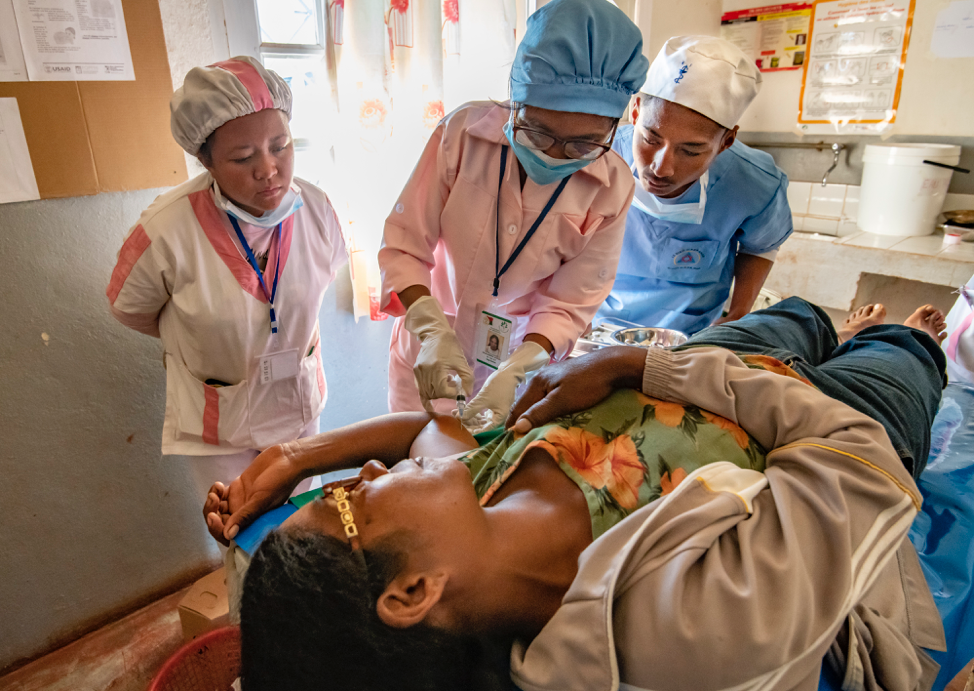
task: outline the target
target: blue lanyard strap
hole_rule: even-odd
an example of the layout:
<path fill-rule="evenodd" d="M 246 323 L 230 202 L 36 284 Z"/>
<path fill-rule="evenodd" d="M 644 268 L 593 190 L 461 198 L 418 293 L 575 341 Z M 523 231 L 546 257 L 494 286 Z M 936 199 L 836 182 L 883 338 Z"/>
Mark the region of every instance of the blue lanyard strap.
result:
<path fill-rule="evenodd" d="M 495 277 L 493 281 L 493 297 L 497 297 L 500 283 L 500 278 L 511 266 L 542 223 L 566 186 L 571 176 L 564 177 L 536 220 L 522 240 L 509 257 L 502 268 L 499 264 L 500 242 L 500 225 L 499 221 L 500 209 L 500 199 L 504 175 L 506 170 L 508 146 L 503 144 L 502 149 L 496 206 L 495 233 Z"/>
<path fill-rule="evenodd" d="M 246 254 L 249 263 L 255 272 L 263 292 L 270 305 L 270 320 L 272 333 L 278 333 L 278 324 L 275 311 L 274 304 L 278 282 L 282 247 L 282 223 L 277 226 L 278 251 L 272 290 L 268 291 L 260 269 L 253 252 L 242 231 L 236 218 L 229 214 L 227 215 Z"/>

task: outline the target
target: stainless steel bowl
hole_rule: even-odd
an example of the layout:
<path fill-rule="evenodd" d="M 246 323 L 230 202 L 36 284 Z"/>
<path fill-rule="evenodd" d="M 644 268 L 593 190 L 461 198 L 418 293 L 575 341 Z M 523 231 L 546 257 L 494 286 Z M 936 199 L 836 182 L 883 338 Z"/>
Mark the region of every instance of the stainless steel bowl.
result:
<path fill-rule="evenodd" d="M 612 333 L 612 338 L 620 344 L 646 348 L 655 347 L 671 347 L 681 345 L 688 340 L 687 335 L 679 331 L 665 328 L 656 328 L 640 327 L 638 328 L 626 328 L 617 330 Z"/>

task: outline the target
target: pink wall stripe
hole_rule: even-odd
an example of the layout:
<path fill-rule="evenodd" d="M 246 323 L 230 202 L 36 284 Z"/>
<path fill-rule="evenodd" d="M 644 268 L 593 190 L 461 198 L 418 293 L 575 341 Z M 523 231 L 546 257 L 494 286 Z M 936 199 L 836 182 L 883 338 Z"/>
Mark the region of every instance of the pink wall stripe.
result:
<path fill-rule="evenodd" d="M 971 327 L 972 321 L 974 321 L 974 312 L 968 314 L 958 327 L 951 334 L 948 343 L 947 354 L 952 360 L 957 361 L 957 352 L 961 336 Z"/>
<path fill-rule="evenodd" d="M 223 69 L 235 75 L 248 92 L 254 105 L 255 112 L 274 107 L 273 101 L 266 83 L 254 67 L 247 63 L 235 60 L 229 60 L 214 64 L 213 66 Z"/>
<path fill-rule="evenodd" d="M 117 263 L 113 271 L 109 285 L 106 291 L 110 304 L 114 304 L 124 284 L 138 260 L 151 243 L 144 229 L 140 223 L 133 231 L 125 241 L 120 252 Z"/>
<path fill-rule="evenodd" d="M 203 426 L 202 439 L 204 443 L 212 445 L 219 446 L 219 437 L 218 433 L 219 417 L 219 395 L 217 389 L 204 384 L 203 387 L 204 391 L 205 403 L 203 415 Z"/>

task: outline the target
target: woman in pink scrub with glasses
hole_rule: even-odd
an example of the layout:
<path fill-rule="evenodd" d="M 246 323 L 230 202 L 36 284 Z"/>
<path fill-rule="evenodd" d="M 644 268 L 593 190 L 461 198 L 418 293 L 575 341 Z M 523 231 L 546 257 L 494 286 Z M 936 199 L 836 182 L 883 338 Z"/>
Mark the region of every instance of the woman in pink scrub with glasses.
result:
<path fill-rule="evenodd" d="M 166 410 L 161 453 L 185 459 L 201 498 L 215 481 L 229 483 L 266 447 L 316 433 L 326 394 L 317 317 L 325 291 L 347 255 L 335 212 L 323 191 L 292 176 L 294 152 L 289 125 L 292 93 L 284 80 L 252 58 L 240 57 L 206 67 L 193 68 L 171 99 L 171 128 L 176 142 L 205 166 L 206 172 L 161 195 L 142 215 L 123 243 L 107 292 L 112 313 L 123 325 L 162 340 L 166 373 Z"/>
<path fill-rule="evenodd" d="M 379 262 L 382 273 L 382 309 L 398 317 L 390 345 L 389 402 L 390 411 L 433 410 L 432 400 L 447 397 L 450 408 L 458 392 L 452 380 L 458 374 L 467 396 L 476 393 L 462 417 L 469 428 L 487 428 L 502 423 L 527 372 L 568 354 L 612 287 L 634 184 L 628 166 L 610 149 L 617 122 L 648 71 L 639 30 L 617 7 L 603 0 L 554 0 L 531 15 L 511 72 L 511 103 L 476 102 L 463 105 L 440 122 L 386 222 Z M 479 356 L 490 333 L 497 333 L 512 352 L 500 362 Z"/>

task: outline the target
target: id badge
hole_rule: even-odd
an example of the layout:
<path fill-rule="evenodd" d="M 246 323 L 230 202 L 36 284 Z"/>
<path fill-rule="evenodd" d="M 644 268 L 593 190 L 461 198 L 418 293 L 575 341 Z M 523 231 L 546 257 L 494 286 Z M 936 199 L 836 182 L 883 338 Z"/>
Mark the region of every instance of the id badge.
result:
<path fill-rule="evenodd" d="M 479 317 L 475 334 L 474 342 L 476 362 L 496 370 L 502 362 L 506 360 L 509 354 L 510 341 L 516 329 L 516 317 L 507 315 L 503 310 L 490 306 L 485 308 L 478 306 L 478 313 Z"/>
<path fill-rule="evenodd" d="M 258 357 L 258 376 L 261 384 L 266 384 L 276 381 L 296 377 L 299 372 L 299 358 L 297 349 L 268 353 Z"/>

